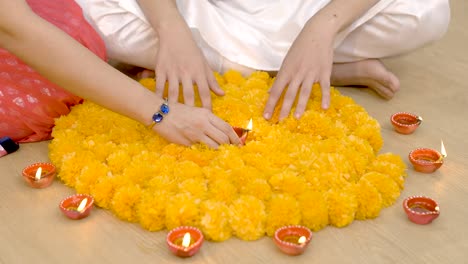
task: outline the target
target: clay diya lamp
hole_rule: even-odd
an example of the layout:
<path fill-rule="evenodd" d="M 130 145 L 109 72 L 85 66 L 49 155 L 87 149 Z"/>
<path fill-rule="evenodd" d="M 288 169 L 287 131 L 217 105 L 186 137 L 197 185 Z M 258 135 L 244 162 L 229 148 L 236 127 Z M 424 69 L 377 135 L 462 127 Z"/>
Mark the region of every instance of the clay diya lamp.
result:
<path fill-rule="evenodd" d="M 245 143 L 247 139 L 248 133 L 252 131 L 253 127 L 253 123 L 251 118 L 248 124 L 247 128 L 233 127 L 234 130 L 240 139 L 242 145 L 245 145 Z"/>
<path fill-rule="evenodd" d="M 312 232 L 307 228 L 303 226 L 295 225 L 290 226 L 285 226 L 280 228 L 276 230 L 273 238 L 275 243 L 280 250 L 286 254 L 291 255 L 298 255 L 302 254 L 308 245 L 311 240 L 312 236 Z"/>
<path fill-rule="evenodd" d="M 194 255 L 198 252 L 202 245 L 204 240 L 204 236 L 200 230 L 194 227 L 186 226 L 180 226 L 170 231 L 167 236 L 166 239 L 167 244 L 171 252 L 177 256 L 182 257 L 190 257 Z"/>
<path fill-rule="evenodd" d="M 64 213 L 64 215 L 71 219 L 76 220 L 81 219 L 87 217 L 90 213 L 93 207 L 94 202 L 94 198 L 92 196 L 85 194 L 76 194 L 68 197 L 61 201 L 59 205 L 60 210 Z"/>
<path fill-rule="evenodd" d="M 56 167 L 50 163 L 41 162 L 35 163 L 30 165 L 23 169 L 22 174 L 23 178 L 31 187 L 36 188 L 45 188 L 51 185 L 55 177 L 56 173 Z"/>
<path fill-rule="evenodd" d="M 409 219 L 413 222 L 417 224 L 421 224 L 422 225 L 431 223 L 434 219 L 438 217 L 440 213 L 439 207 L 436 201 L 428 197 L 422 196 L 413 196 L 406 198 L 403 202 L 403 207 Z"/>
<path fill-rule="evenodd" d="M 391 117 L 391 122 L 394 128 L 398 133 L 405 134 L 410 134 L 414 132 L 419 126 L 423 120 L 422 117 L 409 113 L 405 112 L 400 112 L 393 114 Z"/>
<path fill-rule="evenodd" d="M 416 171 L 424 173 L 431 173 L 435 171 L 441 167 L 444 162 L 444 159 L 447 155 L 442 141 L 441 143 L 441 153 L 433 149 L 425 148 L 419 148 L 414 150 L 409 153 L 409 159 L 413 166 Z"/>

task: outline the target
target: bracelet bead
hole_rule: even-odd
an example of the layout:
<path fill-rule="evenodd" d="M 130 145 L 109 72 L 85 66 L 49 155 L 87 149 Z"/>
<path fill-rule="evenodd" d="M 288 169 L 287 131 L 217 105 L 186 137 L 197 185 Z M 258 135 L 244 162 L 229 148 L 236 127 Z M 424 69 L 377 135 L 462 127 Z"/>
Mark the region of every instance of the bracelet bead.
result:
<path fill-rule="evenodd" d="M 152 118 L 152 122 L 148 127 L 151 129 L 154 125 L 163 121 L 165 115 L 167 115 L 170 111 L 170 107 L 169 107 L 167 98 L 164 98 L 164 101 L 159 108 L 159 110 L 153 114 Z"/>

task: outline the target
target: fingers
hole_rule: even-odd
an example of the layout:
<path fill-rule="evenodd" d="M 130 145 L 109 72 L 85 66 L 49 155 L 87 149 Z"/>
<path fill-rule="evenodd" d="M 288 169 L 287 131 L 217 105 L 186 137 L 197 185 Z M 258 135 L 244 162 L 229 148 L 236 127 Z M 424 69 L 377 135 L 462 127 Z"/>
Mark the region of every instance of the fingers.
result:
<path fill-rule="evenodd" d="M 177 75 L 173 75 L 169 77 L 168 98 L 169 102 L 174 103 L 174 102 L 178 102 L 179 90 L 179 82 L 177 77 L 175 76 Z"/>
<path fill-rule="evenodd" d="M 273 114 L 273 112 L 278 102 L 278 101 L 282 94 L 285 86 L 287 85 L 288 80 L 285 78 L 279 73 L 277 78 L 273 84 L 272 88 L 270 90 L 270 94 L 265 107 L 263 115 L 266 120 L 270 120 Z"/>
<path fill-rule="evenodd" d="M 307 106 L 307 104 L 310 98 L 311 90 L 312 92 L 312 87 L 314 83 L 313 79 L 309 79 L 305 81 L 302 84 L 296 108 L 294 116 L 298 120 L 304 113 Z"/>
<path fill-rule="evenodd" d="M 240 139 L 234 131 L 232 127 L 225 122 L 218 118 L 214 116 L 213 118 L 210 118 L 210 124 L 204 132 L 204 133 L 200 135 L 198 139 L 192 140 L 195 142 L 203 143 L 214 149 L 218 149 L 220 145 L 227 144 L 241 145 Z"/>
<path fill-rule="evenodd" d="M 194 106 L 195 97 L 194 94 L 194 89 L 193 84 L 191 78 L 185 77 L 182 81 L 183 90 L 184 104 L 188 105 L 189 106 Z"/>
<path fill-rule="evenodd" d="M 330 105 L 330 82 L 329 78 L 327 79 L 322 79 L 322 81 L 320 81 L 320 83 L 322 94 L 322 101 L 321 103 L 322 109 L 328 109 Z"/>
<path fill-rule="evenodd" d="M 208 66 L 207 72 L 209 73 L 207 77 L 209 88 L 210 86 L 211 91 L 217 95 L 220 96 L 226 95 L 225 94 L 224 90 L 221 89 L 211 69 Z"/>
<path fill-rule="evenodd" d="M 156 76 L 156 85 L 155 92 L 158 97 L 162 98 L 164 94 L 165 88 L 166 79 L 166 75 L 161 73 L 157 73 Z"/>
<path fill-rule="evenodd" d="M 279 117 L 279 120 L 281 120 L 287 117 L 288 117 L 289 114 L 294 103 L 296 96 L 298 92 L 299 86 L 301 84 L 301 80 L 295 79 L 294 81 L 290 82 L 285 95 Z"/>
<path fill-rule="evenodd" d="M 222 142 L 229 144 L 240 145 L 241 143 L 239 136 L 238 136 L 234 130 L 231 125 L 230 125 L 220 118 L 214 115 L 213 115 L 210 121 L 218 130 L 222 132 L 223 136 L 222 140 L 226 140 Z M 227 140 L 223 137 L 227 135 Z"/>
<path fill-rule="evenodd" d="M 218 149 L 220 144 L 218 143 L 214 140 L 208 136 L 205 135 L 200 141 L 200 143 L 201 143 L 205 144 L 211 148 L 216 149 Z"/>
<path fill-rule="evenodd" d="M 201 100 L 202 106 L 207 109 L 210 110 L 212 109 L 211 98 L 211 96 L 210 91 L 208 87 L 208 83 L 204 80 L 200 80 L 202 81 L 197 82 L 198 90 L 199 95 Z"/>
<path fill-rule="evenodd" d="M 293 106 L 297 96 L 298 96 L 296 108 L 294 115 L 294 117 L 299 119 L 305 112 L 310 96 L 315 79 L 312 77 L 304 77 L 306 78 L 299 77 L 290 82 L 285 93 L 279 117 L 279 120 L 286 118 L 289 114 Z M 273 84 L 264 112 L 264 118 L 268 120 L 271 119 L 272 114 L 287 84 L 287 82 L 283 79 L 278 78 L 276 82 Z M 325 77 L 320 78 L 319 85 L 320 83 L 322 94 L 321 103 L 322 109 L 328 109 L 330 105 L 330 79 L 328 75 L 324 74 Z"/>

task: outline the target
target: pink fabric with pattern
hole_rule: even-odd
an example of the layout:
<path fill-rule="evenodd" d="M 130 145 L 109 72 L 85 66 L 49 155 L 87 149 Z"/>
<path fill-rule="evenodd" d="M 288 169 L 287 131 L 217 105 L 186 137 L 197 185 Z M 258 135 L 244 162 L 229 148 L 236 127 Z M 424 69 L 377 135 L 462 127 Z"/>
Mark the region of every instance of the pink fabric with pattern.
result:
<path fill-rule="evenodd" d="M 50 139 L 55 118 L 69 113 L 71 107 L 82 102 L 81 98 L 75 96 L 49 81 L 6 50 L 0 48 L 0 137 L 8 136 L 18 142 L 32 142 Z M 105 45 L 99 36 L 83 17 L 81 9 L 73 0 L 27 0 L 28 3 L 34 12 L 59 28 L 78 41 L 102 59 L 106 59 Z"/>

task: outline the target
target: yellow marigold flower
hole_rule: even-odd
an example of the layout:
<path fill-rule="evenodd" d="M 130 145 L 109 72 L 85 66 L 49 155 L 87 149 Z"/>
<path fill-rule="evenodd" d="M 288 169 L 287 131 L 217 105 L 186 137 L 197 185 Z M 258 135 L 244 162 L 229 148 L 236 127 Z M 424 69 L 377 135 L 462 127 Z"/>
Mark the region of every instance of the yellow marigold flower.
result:
<path fill-rule="evenodd" d="M 200 199 L 202 199 L 206 197 L 207 193 L 207 184 L 205 179 L 201 178 L 193 178 L 182 181 L 179 185 L 179 193 L 184 193 L 186 192 L 190 194 L 194 197 Z"/>
<path fill-rule="evenodd" d="M 79 175 L 76 180 L 75 188 L 78 193 L 90 193 L 90 190 L 96 182 L 98 178 L 107 176 L 109 172 L 109 168 L 104 164 L 100 162 L 96 161 L 92 161 L 84 167 Z"/>
<path fill-rule="evenodd" d="M 375 159 L 370 165 L 368 169 L 368 171 L 373 171 L 388 175 L 389 177 L 397 183 L 401 191 L 404 187 L 404 182 L 406 174 L 405 171 L 405 167 L 401 167 L 393 163 L 382 161 Z"/>
<path fill-rule="evenodd" d="M 243 184 L 240 188 L 240 193 L 246 195 L 250 195 L 255 197 L 263 201 L 268 201 L 272 195 L 272 191 L 270 186 L 267 181 L 267 180 L 261 178 L 257 178 L 249 181 L 244 185 Z"/>
<path fill-rule="evenodd" d="M 266 82 L 270 82 L 271 80 L 270 76 L 267 72 L 259 71 L 253 71 L 248 78 L 249 79 L 257 79 L 262 80 Z M 255 86 L 254 88 L 256 88 Z"/>
<path fill-rule="evenodd" d="M 382 206 L 387 207 L 394 203 L 397 198 L 399 197 L 400 193 L 400 189 L 396 182 L 394 181 L 388 176 L 384 174 L 376 172 L 369 172 L 364 175 L 361 179 L 366 179 L 379 191 L 382 196 Z"/>
<path fill-rule="evenodd" d="M 203 145 L 199 145 L 188 148 L 181 146 L 177 147 L 182 149 L 181 157 L 187 161 L 191 161 L 201 167 L 203 166 L 207 166 L 210 164 L 211 160 L 215 158 L 218 154 L 216 150 L 210 149 Z M 204 155 L 200 155 L 200 151 L 204 153 Z"/>
<path fill-rule="evenodd" d="M 254 78 L 248 78 L 242 87 L 244 92 L 248 91 L 249 92 L 260 90 L 266 90 L 269 88 L 267 80 Z"/>
<path fill-rule="evenodd" d="M 358 205 L 357 199 L 351 186 L 346 189 L 348 190 L 332 189 L 328 192 L 327 197 L 328 206 L 329 210 L 329 220 L 331 224 L 337 227 L 343 227 L 349 225 L 354 220 Z"/>
<path fill-rule="evenodd" d="M 303 193 L 299 195 L 298 200 L 300 206 L 300 210 L 302 218 L 302 224 L 307 227 L 314 231 L 318 231 L 328 225 L 329 221 L 328 218 L 328 204 L 327 199 L 324 193 L 307 190 Z"/>
<path fill-rule="evenodd" d="M 237 198 L 238 192 L 237 188 L 230 181 L 226 179 L 216 179 L 209 182 L 208 197 L 211 197 L 212 199 L 224 202 L 229 205 L 233 200 Z"/>
<path fill-rule="evenodd" d="M 165 223 L 166 204 L 170 196 L 169 192 L 161 190 L 156 191 L 148 190 L 142 193 L 141 199 L 136 208 L 136 212 L 138 220 L 142 227 L 150 231 L 158 231 L 164 229 Z"/>
<path fill-rule="evenodd" d="M 206 200 L 201 203 L 200 208 L 200 226 L 203 233 L 208 240 L 219 241 L 223 241 L 229 239 L 232 235 L 232 230 L 229 224 L 229 207 L 224 203 L 219 201 L 211 200 Z"/>
<path fill-rule="evenodd" d="M 75 186 L 76 182 L 76 176 L 80 174 L 82 169 L 89 163 L 96 159 L 91 151 L 82 151 L 80 152 L 72 152 L 67 154 L 63 157 L 61 168 L 57 175 L 66 185 L 71 186 Z"/>
<path fill-rule="evenodd" d="M 265 210 L 265 206 L 262 201 L 255 197 L 246 195 L 242 195 L 231 204 L 229 214 L 229 221 L 235 235 L 240 238 L 244 240 L 255 240 L 261 238 L 265 233 L 265 225 L 267 214 Z M 255 212 L 254 214 L 251 212 Z"/>
<path fill-rule="evenodd" d="M 404 185 L 404 180 L 407 175 L 406 170 L 406 166 L 401 157 L 397 155 L 390 153 L 384 153 L 377 156 L 375 160 L 369 165 L 368 171 L 374 171 L 386 174 L 390 177 L 399 185 L 400 189 L 403 189 Z"/>
<path fill-rule="evenodd" d="M 155 89 L 156 83 L 154 78 L 144 78 L 139 81 L 141 85 L 142 85 L 148 89 L 154 91 Z"/>
<path fill-rule="evenodd" d="M 378 190 L 367 180 L 365 178 L 361 178 L 357 184 L 357 188 L 356 195 L 358 203 L 358 207 L 355 218 L 359 220 L 374 218 L 378 216 L 382 208 L 382 196 Z"/>
<path fill-rule="evenodd" d="M 382 136 L 378 133 L 370 133 L 370 131 L 376 131 L 377 129 L 380 130 L 380 126 L 375 120 L 375 124 L 369 123 L 362 125 L 354 131 L 354 135 L 355 135 L 364 139 L 368 141 L 369 143 L 373 148 L 376 154 L 381 149 L 383 145 L 383 141 Z M 372 120 L 367 121 L 372 123 Z"/>
<path fill-rule="evenodd" d="M 179 181 L 183 181 L 183 180 L 196 178 L 203 179 L 204 175 L 202 169 L 195 163 L 191 161 L 183 161 L 179 162 L 174 170 L 174 177 L 178 179 Z"/>
<path fill-rule="evenodd" d="M 241 73 L 236 71 L 230 70 L 228 70 L 223 76 L 227 83 L 234 84 L 239 86 L 243 84 L 245 81 L 245 80 L 241 74 Z"/>
<path fill-rule="evenodd" d="M 229 172 L 218 166 L 206 166 L 202 168 L 202 170 L 206 178 L 207 179 L 211 182 L 222 179 L 226 180 L 230 180 L 231 179 L 230 175 L 231 176 Z"/>
<path fill-rule="evenodd" d="M 113 173 L 122 173 L 124 168 L 128 166 L 128 165 L 131 161 L 131 157 L 127 151 L 121 149 L 112 153 L 108 156 L 106 160 L 108 165 L 110 169 Z"/>
<path fill-rule="evenodd" d="M 178 189 L 178 187 L 176 179 L 170 176 L 164 175 L 156 175 L 151 179 L 147 182 L 146 187 L 155 191 L 163 191 L 173 192 L 175 193 Z"/>
<path fill-rule="evenodd" d="M 136 215 L 136 206 L 140 199 L 142 192 L 141 188 L 135 185 L 127 185 L 129 186 L 124 186 L 116 189 L 113 198 L 111 202 L 111 209 L 115 215 L 121 219 L 131 222 L 135 222 L 138 219 Z"/>
<path fill-rule="evenodd" d="M 96 182 L 90 189 L 90 193 L 93 197 L 95 201 L 96 205 L 97 205 L 102 208 L 106 209 L 110 209 L 110 204 L 113 197 L 114 192 L 116 185 L 116 178 L 107 176 L 105 177 L 99 177 Z"/>
<path fill-rule="evenodd" d="M 291 195 L 295 196 L 305 191 L 306 187 L 306 183 L 304 177 L 299 177 L 297 173 L 289 170 L 286 170 L 281 173 L 276 174 L 269 178 L 269 182 L 273 189 L 273 190 L 282 192 L 282 193 Z"/>
<path fill-rule="evenodd" d="M 166 215 L 165 224 L 167 229 L 172 229 L 179 226 L 191 226 L 200 227 L 200 214 L 199 209 L 200 199 L 197 199 L 188 193 L 181 193 L 173 196 L 168 201 L 166 205 Z"/>
<path fill-rule="evenodd" d="M 290 225 L 298 225 L 301 220 L 301 214 L 300 207 L 298 202 L 293 196 L 286 194 L 274 194 L 271 199 L 268 206 L 269 214 L 267 215 L 266 228 L 266 233 L 271 237 L 277 229 L 283 226 Z"/>

